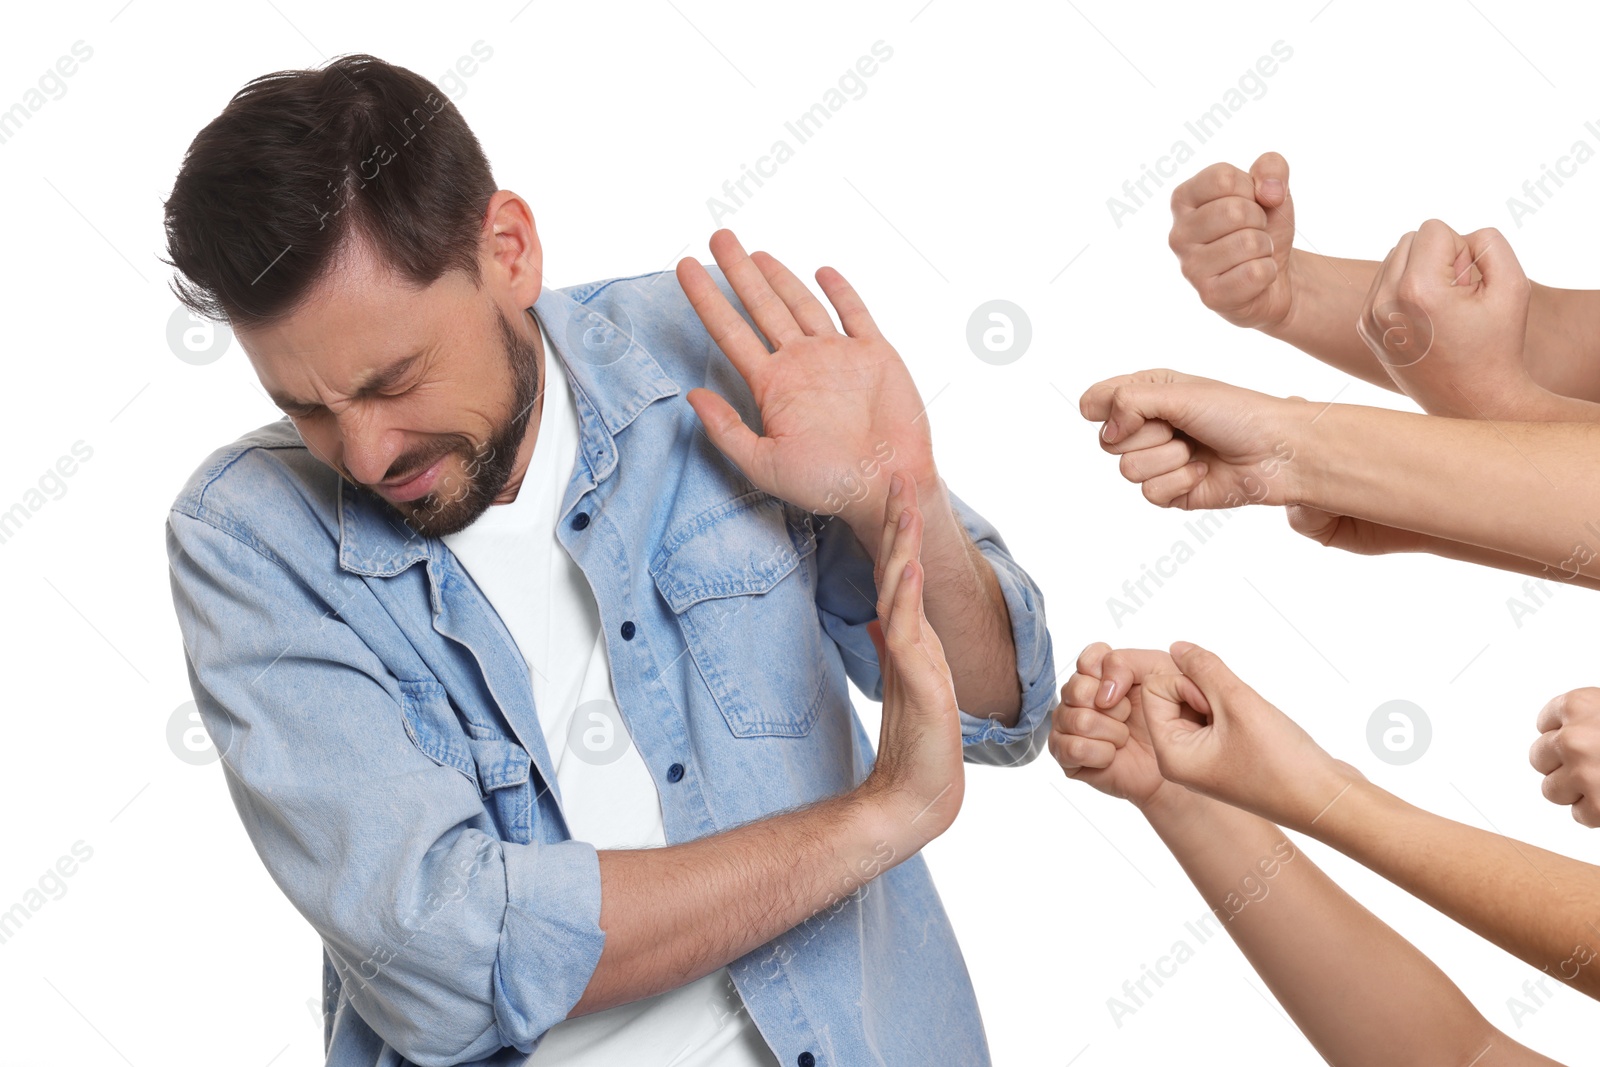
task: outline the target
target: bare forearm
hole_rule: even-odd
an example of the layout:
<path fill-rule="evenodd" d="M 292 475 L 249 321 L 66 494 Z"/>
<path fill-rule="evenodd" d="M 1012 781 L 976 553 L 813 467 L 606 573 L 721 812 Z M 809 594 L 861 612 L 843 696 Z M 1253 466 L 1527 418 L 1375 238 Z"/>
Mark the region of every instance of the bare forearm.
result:
<path fill-rule="evenodd" d="M 1505 552 L 1394 527 L 1380 526 L 1362 520 L 1342 517 L 1338 528 L 1328 538 L 1318 538 L 1326 545 L 1365 555 L 1424 552 L 1446 558 L 1530 576 L 1545 584 L 1534 598 L 1536 604 L 1561 584 L 1600 590 L 1600 579 L 1583 574 L 1570 567 L 1563 569 Z"/>
<path fill-rule="evenodd" d="M 1444 973 L 1416 949 L 1337 886 L 1271 822 L 1200 795 L 1168 786 L 1144 812 L 1226 930 L 1317 1051 L 1334 1067 L 1433 1064 L 1549 1064 L 1554 1062 L 1522 1048 L 1488 1023 Z"/>
<path fill-rule="evenodd" d="M 1533 283 L 1530 298 L 1526 351 L 1529 373 L 1539 385 L 1557 395 L 1600 403 L 1600 291 L 1560 289 Z"/>
<path fill-rule="evenodd" d="M 573 1017 L 651 996 L 701 978 L 841 901 L 913 852 L 872 805 L 853 793 L 685 844 L 653 849 L 600 851 L 602 896 L 600 924 L 607 934 L 599 963 Z"/>
<path fill-rule="evenodd" d="M 1392 378 L 1358 334 L 1356 325 L 1363 311 L 1365 300 L 1379 264 L 1371 261 L 1342 259 L 1305 252 L 1297 248 L 1291 253 L 1289 269 L 1294 277 L 1290 310 L 1282 324 L 1262 331 L 1302 350 L 1322 361 L 1372 384 L 1399 391 Z"/>
<path fill-rule="evenodd" d="M 1598 867 L 1419 810 L 1367 782 L 1357 781 L 1306 830 L 1500 947 L 1590 996 L 1600 998 L 1600 875 Z"/>
<path fill-rule="evenodd" d="M 993 569 L 958 519 L 945 494 L 941 493 L 937 503 L 930 503 L 925 512 L 927 519 L 923 558 L 928 574 L 925 597 L 926 616 L 943 644 L 960 708 L 973 716 L 996 718 L 1005 726 L 1015 725 L 1021 712 L 1021 685 L 1016 668 L 1016 655 L 1009 612 Z"/>
<path fill-rule="evenodd" d="M 1296 250 L 1291 254 L 1289 270 L 1294 274 L 1293 303 L 1283 323 L 1264 332 L 1369 383 L 1399 392 L 1394 380 L 1355 330 L 1364 309 L 1367 295 L 1380 264 L 1374 261 L 1337 258 Z M 1526 418 L 1600 418 L 1600 291 L 1551 288 L 1533 282 L 1530 298 L 1524 356 L 1530 377 L 1551 394 L 1546 412 L 1530 411 Z M 1562 403 L 1570 398 L 1578 402 L 1576 406 Z"/>
<path fill-rule="evenodd" d="M 1310 444 L 1296 459 L 1304 460 L 1294 502 L 1453 542 L 1460 542 L 1549 565 L 1564 574 L 1600 575 L 1600 491 L 1592 477 L 1593 463 L 1600 454 L 1600 425 L 1586 422 L 1490 423 L 1335 404 L 1322 409 L 1308 405 L 1303 415 Z M 1471 491 L 1461 489 L 1464 471 L 1471 477 Z"/>

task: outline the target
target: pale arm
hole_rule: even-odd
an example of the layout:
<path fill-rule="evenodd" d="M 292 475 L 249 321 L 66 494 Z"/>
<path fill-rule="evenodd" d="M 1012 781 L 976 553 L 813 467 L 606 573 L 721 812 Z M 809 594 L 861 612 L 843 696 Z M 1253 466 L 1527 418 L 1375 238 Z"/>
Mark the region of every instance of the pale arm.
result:
<path fill-rule="evenodd" d="M 1317 1051 L 1334 1067 L 1412 1067 L 1416 1065 L 1549 1065 L 1557 1062 L 1525 1048 L 1491 1025 L 1434 963 L 1340 888 L 1270 821 L 1181 788 L 1168 786 L 1143 811 L 1238 947 Z"/>
<path fill-rule="evenodd" d="M 1413 806 L 1370 783 L 1358 780 L 1305 832 L 1329 844 L 1515 956 L 1592 997 L 1600 998 L 1600 867 L 1437 816 Z"/>
<path fill-rule="evenodd" d="M 1533 282 L 1529 299 L 1526 338 L 1523 351 L 1528 373 L 1544 391 L 1529 397 L 1520 413 L 1522 418 L 1553 420 L 1600 419 L 1600 291 L 1556 289 Z M 1289 313 L 1282 322 L 1261 331 L 1357 378 L 1397 392 L 1401 391 L 1388 371 L 1356 331 L 1356 324 L 1365 311 L 1368 293 L 1381 263 L 1324 256 L 1295 249 L 1288 260 L 1292 294 Z"/>

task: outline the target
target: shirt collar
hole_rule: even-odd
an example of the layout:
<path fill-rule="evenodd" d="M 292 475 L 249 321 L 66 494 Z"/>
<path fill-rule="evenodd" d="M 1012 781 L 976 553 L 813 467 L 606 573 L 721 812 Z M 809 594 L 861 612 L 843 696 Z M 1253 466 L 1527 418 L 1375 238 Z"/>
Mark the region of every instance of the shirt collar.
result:
<path fill-rule="evenodd" d="M 571 382 L 579 423 L 579 464 L 586 468 L 594 485 L 607 477 L 618 463 L 615 437 L 654 401 L 677 395 L 679 389 L 634 335 L 634 325 L 625 308 L 615 306 L 612 317 L 580 304 L 565 293 L 547 286 L 531 308 L 549 339 L 545 358 L 560 358 Z M 339 501 L 340 540 L 339 565 L 342 570 L 370 576 L 390 577 L 431 556 L 437 541 L 413 531 L 392 507 L 375 494 L 341 479 Z"/>

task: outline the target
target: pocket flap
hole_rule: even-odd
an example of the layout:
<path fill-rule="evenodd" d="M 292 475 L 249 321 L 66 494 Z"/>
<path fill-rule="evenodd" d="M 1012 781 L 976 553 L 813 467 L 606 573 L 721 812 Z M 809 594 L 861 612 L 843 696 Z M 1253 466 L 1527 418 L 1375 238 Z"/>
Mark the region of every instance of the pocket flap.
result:
<path fill-rule="evenodd" d="M 799 535 L 791 530 L 784 502 L 761 491 L 752 491 L 700 514 L 677 528 L 666 540 L 651 561 L 650 572 L 659 591 L 675 614 L 681 614 L 695 604 L 708 599 L 765 593 L 798 566 L 801 556 L 816 547 L 809 523 Z"/>

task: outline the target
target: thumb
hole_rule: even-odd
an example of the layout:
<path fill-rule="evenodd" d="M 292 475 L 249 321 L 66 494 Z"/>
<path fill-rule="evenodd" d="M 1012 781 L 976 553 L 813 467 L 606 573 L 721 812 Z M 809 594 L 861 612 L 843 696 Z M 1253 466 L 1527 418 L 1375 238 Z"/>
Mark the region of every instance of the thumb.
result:
<path fill-rule="evenodd" d="M 1283 261 L 1293 244 L 1295 228 L 1293 202 L 1288 188 L 1289 167 L 1285 158 L 1277 152 L 1267 152 L 1260 156 L 1249 170 L 1255 185 L 1256 201 L 1266 210 L 1268 223 L 1267 231 L 1273 243 L 1274 258 Z"/>
<path fill-rule="evenodd" d="M 1140 712 L 1162 775 L 1172 781 L 1188 785 L 1191 767 L 1194 762 L 1195 735 L 1206 728 L 1192 717 L 1183 715 L 1184 704 L 1200 712 L 1207 708 L 1206 701 L 1191 679 L 1182 674 L 1162 673 L 1146 677 L 1141 684 Z"/>
<path fill-rule="evenodd" d="M 1471 264 L 1476 266 L 1486 290 L 1513 292 L 1527 289 L 1528 279 L 1508 241 L 1495 227 L 1487 227 L 1466 235 L 1464 240 Z M 1467 271 L 1457 273 L 1453 283 L 1459 286 L 1471 286 L 1470 265 Z"/>
<path fill-rule="evenodd" d="M 738 412 L 721 396 L 705 388 L 696 388 L 689 392 L 686 399 L 699 418 L 710 441 L 759 488 L 768 489 L 767 483 L 755 470 L 761 438 L 746 426 Z"/>
<path fill-rule="evenodd" d="M 1210 712 L 1214 726 L 1227 719 L 1227 699 L 1243 684 L 1215 654 L 1192 643 L 1180 641 L 1170 645 L 1171 655 L 1184 676 L 1192 680 L 1208 706 L 1198 709 Z"/>

